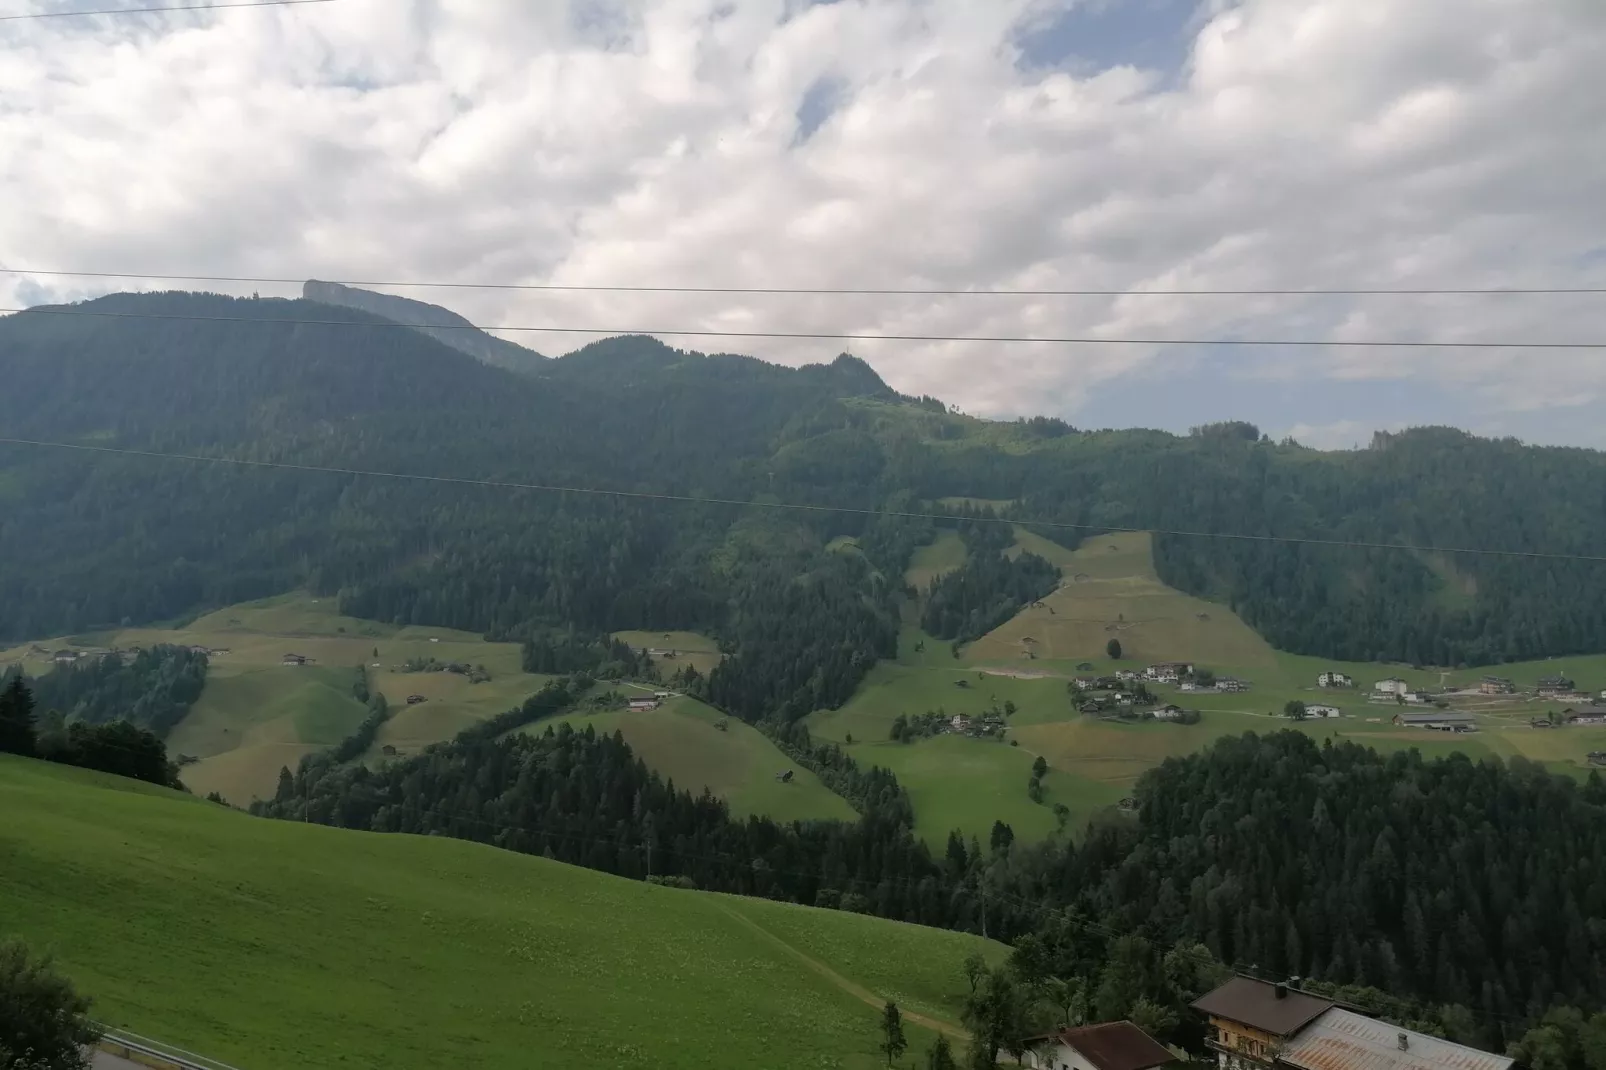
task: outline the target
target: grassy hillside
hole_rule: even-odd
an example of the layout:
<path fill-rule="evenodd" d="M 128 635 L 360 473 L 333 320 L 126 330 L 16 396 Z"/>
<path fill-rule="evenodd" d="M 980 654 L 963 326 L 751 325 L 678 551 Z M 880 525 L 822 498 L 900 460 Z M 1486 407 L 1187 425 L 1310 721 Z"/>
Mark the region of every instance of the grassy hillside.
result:
<path fill-rule="evenodd" d="M 64 645 L 82 648 L 124 648 L 161 643 L 205 646 L 213 650 L 202 697 L 167 739 L 171 755 L 187 754 L 203 760 L 184 769 L 184 783 L 200 795 L 216 790 L 237 805 L 272 793 L 280 767 L 294 767 L 301 757 L 338 742 L 361 722 L 366 711 L 351 693 L 359 664 L 368 667 L 370 686 L 384 694 L 397 713 L 382 729 L 374 749 L 388 744 L 407 754 L 514 706 L 541 687 L 547 678 L 522 672 L 518 644 L 490 643 L 471 633 L 436 628 L 400 627 L 339 615 L 333 601 L 298 592 L 228 607 L 171 628 L 133 628 L 24 644 L 0 653 L 0 665 L 21 663 L 30 674 L 50 671 L 48 652 Z M 402 671 L 404 663 L 415 658 L 483 665 L 493 678 L 475 685 L 456 673 Z M 302 667 L 281 664 L 287 652 L 314 659 Z M 407 697 L 422 694 L 428 701 L 408 707 Z"/>
<path fill-rule="evenodd" d="M 985 838 L 994 820 L 1009 822 L 1020 837 L 1046 836 L 1058 827 L 1050 807 L 1061 802 L 1071 810 L 1068 828 L 1078 831 L 1092 812 L 1118 802 L 1142 773 L 1170 756 L 1189 754 L 1223 735 L 1295 727 L 1317 738 L 1347 738 L 1382 751 L 1413 747 L 1429 752 L 1530 758 L 1571 776 L 1585 773 L 1589 752 L 1606 750 L 1606 725 L 1535 730 L 1532 718 L 1558 714 L 1567 703 L 1523 695 L 1496 701 L 1457 695 L 1452 703 L 1478 717 L 1479 733 L 1456 736 L 1390 724 L 1398 706 L 1367 702 L 1375 681 L 1397 676 L 1420 688 L 1472 688 L 1490 671 L 1530 689 L 1540 676 L 1563 672 L 1592 693 L 1606 686 L 1606 655 L 1579 656 L 1450 671 L 1385 664 L 1333 661 L 1275 651 L 1227 607 L 1195 599 L 1163 585 L 1154 574 L 1149 535 L 1122 534 L 1091 537 L 1074 551 L 1020 530 L 1016 544 L 1055 563 L 1063 574 L 1059 589 L 953 656 L 949 645 L 909 627 L 900 638 L 899 658 L 877 666 L 846 705 L 810 716 L 810 729 L 823 739 L 846 743 L 856 759 L 892 769 L 912 795 L 920 835 L 939 846 L 951 828 Z M 1186 661 L 1252 682 L 1247 693 L 1187 693 L 1157 685 L 1162 700 L 1202 711 L 1200 724 L 1119 723 L 1082 716 L 1073 709 L 1065 686 L 1072 676 L 1101 674 L 1162 660 Z M 1008 735 L 1014 746 L 947 735 L 904 745 L 888 741 L 891 724 L 901 714 L 976 714 L 1013 703 Z M 914 559 L 922 574 L 963 560 L 957 537 L 950 534 L 923 548 Z M 1296 723 L 1280 715 L 1289 700 L 1339 705 L 1344 717 Z M 1039 754 L 1051 765 L 1043 804 L 1033 803 L 1025 794 L 1031 761 Z M 1353 690 L 1323 691 L 1315 681 L 1326 669 L 1348 673 L 1359 685 Z M 1104 651 L 1110 637 L 1121 640 L 1123 658 L 1113 662 Z"/>
<path fill-rule="evenodd" d="M 590 1068 L 640 1064 L 684 1068 L 825 1067 L 868 1070 L 883 1063 L 874 1049 L 879 1002 L 888 997 L 954 1029 L 963 956 L 978 948 L 996 961 L 1005 949 L 968 936 L 813 908 L 659 888 L 461 841 L 353 832 L 261 819 L 118 778 L 0 756 L 0 903 L 0 936 L 18 935 L 57 956 L 107 1021 L 247 1068 L 383 1066 L 404 1070 L 445 1066 Z M 931 1031 L 915 1023 L 910 1031 L 917 1049 L 930 1042 Z"/>
<path fill-rule="evenodd" d="M 606 734 L 618 729 L 641 760 L 682 789 L 699 792 L 704 788 L 726 799 L 735 815 L 764 815 L 778 821 L 817 819 L 854 820 L 856 816 L 845 800 L 823 785 L 813 773 L 797 765 L 758 730 L 734 718 L 728 718 L 690 697 L 676 696 L 654 711 L 634 712 L 623 710 L 575 714 L 531 725 L 526 731 L 542 731 L 560 719 L 580 728 L 589 725 Z M 790 784 L 776 781 L 776 774 L 790 768 L 795 773 Z M 714 725 L 725 722 L 723 731 Z"/>

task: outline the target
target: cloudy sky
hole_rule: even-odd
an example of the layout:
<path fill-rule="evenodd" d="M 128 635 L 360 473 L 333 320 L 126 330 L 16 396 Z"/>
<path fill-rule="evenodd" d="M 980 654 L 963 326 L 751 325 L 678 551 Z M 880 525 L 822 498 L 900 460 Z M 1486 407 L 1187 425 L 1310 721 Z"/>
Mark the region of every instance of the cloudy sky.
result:
<path fill-rule="evenodd" d="M 1599 0 L 339 0 L 214 14 L 0 20 L 0 268 L 517 283 L 1007 290 L 1606 288 L 1606 4 Z M 902 391 L 935 394 L 979 415 L 1057 414 L 1080 426 L 1186 426 L 1235 417 L 1325 448 L 1365 442 L 1371 430 L 1440 422 L 1533 441 L 1606 447 L 1606 351 L 799 341 L 679 338 L 675 344 L 802 364 L 850 347 Z M 1117 297 L 696 295 L 393 289 L 450 306 L 484 325 L 1219 340 L 1606 341 L 1606 295 L 1292 297 L 1139 295 Z M 3 308 L 157 285 L 0 273 Z M 0 14 L 139 5 L 113 0 L 8 0 Z M 584 337 L 511 334 L 547 354 L 570 350 Z"/>

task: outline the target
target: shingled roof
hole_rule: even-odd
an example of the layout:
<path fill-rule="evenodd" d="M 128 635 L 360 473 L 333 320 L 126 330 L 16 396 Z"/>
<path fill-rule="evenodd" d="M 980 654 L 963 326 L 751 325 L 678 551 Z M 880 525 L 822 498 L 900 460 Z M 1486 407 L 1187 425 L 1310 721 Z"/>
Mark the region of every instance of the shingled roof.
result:
<path fill-rule="evenodd" d="M 1336 1004 L 1332 1001 L 1255 979 L 1241 976 L 1233 978 L 1195 1001 L 1191 1007 L 1205 1014 L 1234 1021 L 1275 1036 L 1289 1036 Z"/>
<path fill-rule="evenodd" d="M 1059 1031 L 1058 1040 L 1078 1052 L 1097 1070 L 1148 1070 L 1175 1061 L 1175 1056 L 1129 1020 L 1076 1027 Z"/>

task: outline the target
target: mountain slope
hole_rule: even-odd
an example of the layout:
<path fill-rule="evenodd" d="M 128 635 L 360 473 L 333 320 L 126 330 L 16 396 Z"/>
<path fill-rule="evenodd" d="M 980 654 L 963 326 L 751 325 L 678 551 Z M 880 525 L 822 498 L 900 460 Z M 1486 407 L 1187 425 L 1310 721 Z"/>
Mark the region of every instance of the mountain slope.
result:
<path fill-rule="evenodd" d="M 242 1066 L 435 1068 L 444 1065 L 610 1067 L 645 1059 L 667 1067 L 874 1067 L 878 1008 L 862 998 L 894 999 L 913 1013 L 952 1023 L 963 982 L 961 960 L 974 949 L 999 960 L 1004 950 L 973 937 L 845 913 L 657 887 L 452 839 L 357 833 L 258 818 L 115 778 L 0 755 L 0 810 L 19 817 L 1 826 L 0 937 L 21 934 L 58 961 L 96 1001 L 97 1018 Z M 913 1025 L 914 1044 L 929 1044 L 931 1033 Z"/>
<path fill-rule="evenodd" d="M 334 283 L 309 280 L 303 286 L 303 299 L 328 305 L 356 309 L 408 325 L 418 332 L 489 364 L 519 372 L 531 372 L 546 361 L 538 352 L 486 333 L 456 313 L 437 305 Z"/>

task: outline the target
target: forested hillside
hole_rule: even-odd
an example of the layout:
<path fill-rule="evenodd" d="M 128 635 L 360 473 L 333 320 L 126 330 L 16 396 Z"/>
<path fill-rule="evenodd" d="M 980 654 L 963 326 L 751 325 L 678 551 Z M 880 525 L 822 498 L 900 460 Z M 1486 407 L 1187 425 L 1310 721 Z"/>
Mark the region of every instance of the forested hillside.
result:
<path fill-rule="evenodd" d="M 1371 450 L 1326 454 L 1268 441 L 1246 424 L 1211 425 L 1185 437 L 1149 431 L 1081 432 L 1049 418 L 992 425 L 897 395 L 851 356 L 793 371 L 740 356 L 689 354 L 643 338 L 610 338 L 515 374 L 362 311 L 315 303 L 173 293 L 111 296 L 57 315 L 45 310 L 0 319 L 0 368 L 8 388 L 0 435 L 87 445 L 443 477 L 438 483 L 0 445 L 0 636 L 19 639 L 163 618 L 305 586 L 339 598 L 343 611 L 380 620 L 459 627 L 516 639 L 555 629 L 693 629 L 716 634 L 732 653 L 711 693 L 744 716 L 793 715 L 841 699 L 893 641 L 898 576 L 932 524 L 844 512 L 757 509 L 671 500 L 684 497 L 921 513 L 952 496 L 1002 501 L 1002 515 L 1071 525 L 1038 530 L 1069 544 L 1112 526 L 1606 556 L 1606 462 L 1594 451 L 1534 448 L 1435 428 L 1377 437 Z M 1606 566 L 1597 563 L 1160 535 L 1155 550 L 1162 578 L 1183 590 L 1228 602 L 1278 647 L 1333 657 L 1455 664 L 1606 649 Z M 928 626 L 962 639 L 1042 588 L 1050 574 L 976 543 L 966 568 L 943 583 L 927 604 Z M 450 483 L 450 479 L 596 488 L 645 495 L 626 498 Z M 841 535 L 858 539 L 859 554 L 826 552 Z"/>
<path fill-rule="evenodd" d="M 206 679 L 209 658 L 203 653 L 164 643 L 129 655 L 88 659 L 82 664 L 61 666 L 29 682 L 41 712 L 55 711 L 70 720 L 96 725 L 122 719 L 148 729 L 160 738 L 182 719 L 200 695 Z"/>

